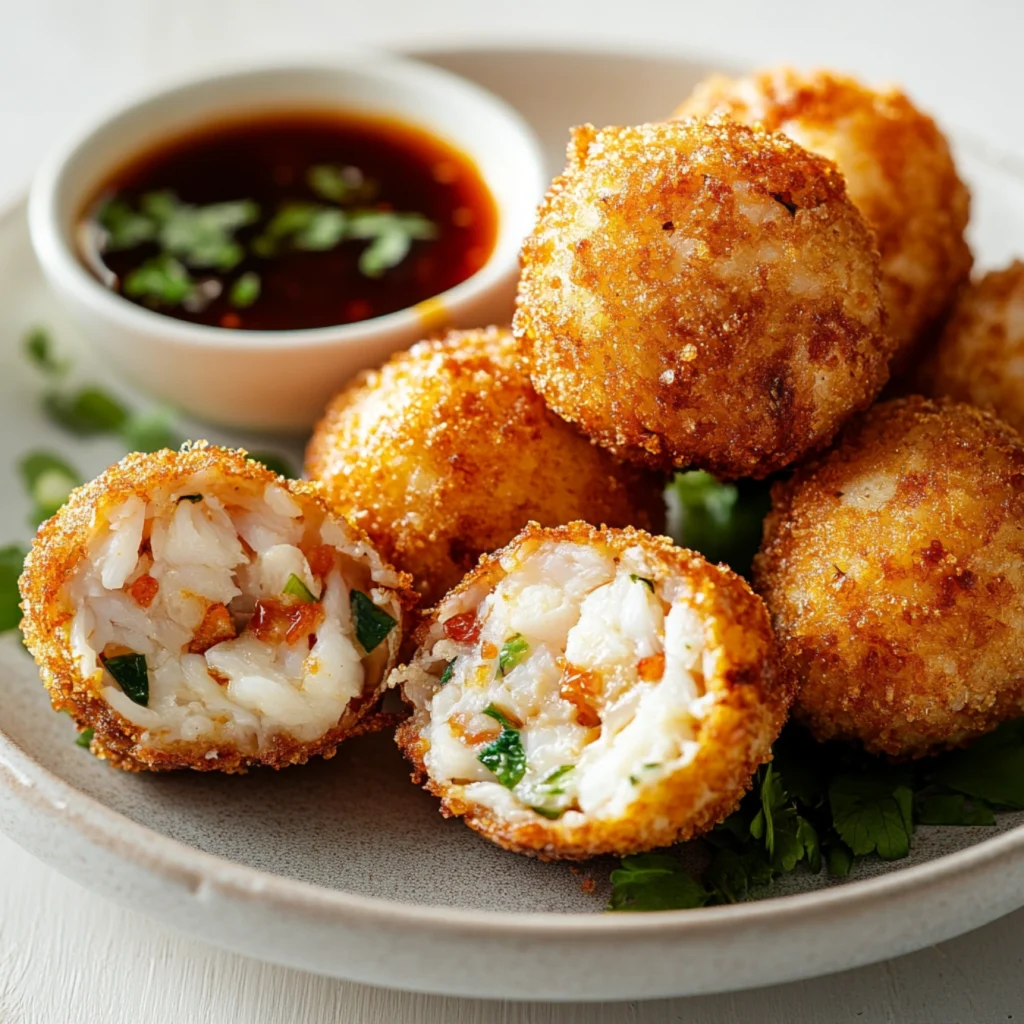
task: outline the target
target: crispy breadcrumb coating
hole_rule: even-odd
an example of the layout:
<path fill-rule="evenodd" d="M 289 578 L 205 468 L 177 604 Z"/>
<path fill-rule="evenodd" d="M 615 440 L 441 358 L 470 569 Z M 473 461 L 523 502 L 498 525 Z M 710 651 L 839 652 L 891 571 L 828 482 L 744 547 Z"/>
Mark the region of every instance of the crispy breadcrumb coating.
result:
<path fill-rule="evenodd" d="M 849 427 L 831 451 L 800 468 L 788 482 L 776 484 L 761 551 L 755 560 L 755 586 L 767 603 L 786 663 L 801 686 L 794 712 L 820 739 L 859 741 L 870 751 L 907 759 L 958 746 L 1024 711 L 1024 444 L 1015 432 L 986 412 L 947 400 L 935 402 L 917 396 L 879 404 Z"/>
<path fill-rule="evenodd" d="M 938 344 L 922 369 L 919 380 L 923 390 L 934 397 L 946 396 L 994 411 L 997 416 L 1020 432 L 1024 432 L 1024 263 L 1016 261 L 1005 269 L 988 273 L 963 291 Z"/>
<path fill-rule="evenodd" d="M 958 175 L 946 138 L 932 119 L 918 109 L 902 91 L 894 88 L 872 89 L 849 77 L 829 71 L 800 72 L 783 66 L 738 79 L 715 76 L 702 83 L 672 116 L 679 118 L 705 117 L 716 113 L 785 134 L 805 148 L 833 160 L 846 179 L 847 193 L 874 231 L 881 258 L 882 295 L 896 349 L 893 375 L 910 368 L 917 358 L 914 344 L 930 335 L 970 272 L 973 257 L 963 235 L 969 219 L 969 192 Z"/>
<path fill-rule="evenodd" d="M 850 414 L 868 405 L 885 382 L 891 347 L 883 323 L 877 260 L 871 233 L 845 194 L 843 179 L 832 164 L 786 138 L 724 120 L 599 129 L 587 126 L 574 130 L 566 167 L 541 205 L 535 230 L 525 241 L 514 331 L 522 340 L 534 384 L 553 409 L 600 443 L 647 465 L 703 468 L 721 477 L 765 476 L 827 443 Z"/>
<path fill-rule="evenodd" d="M 661 529 L 664 521 L 663 480 L 654 474 L 621 465 L 549 410 L 517 364 L 517 345 L 508 330 L 490 328 L 449 334 L 444 340 L 421 343 L 395 356 L 379 370 L 361 375 L 333 400 L 307 447 L 307 475 L 321 482 L 336 508 L 365 530 L 387 559 L 412 575 L 427 603 L 436 601 L 462 578 L 482 554 L 504 545 L 530 520 L 553 526 L 581 518 L 601 524 Z"/>
<path fill-rule="evenodd" d="M 631 529 L 602 531 L 580 522 L 550 530 L 531 524 L 504 549 L 486 558 L 429 615 L 416 631 L 417 652 L 411 664 L 391 674 L 415 710 L 396 732 L 397 743 L 415 767 L 413 778 L 441 800 L 443 815 L 463 817 L 466 824 L 503 848 L 544 859 L 583 859 L 602 854 L 628 854 L 685 840 L 708 830 L 735 810 L 759 765 L 765 762 L 785 720 L 792 694 L 777 660 L 775 642 L 763 603 L 738 575 L 662 538 Z M 561 678 L 552 695 L 548 646 L 530 632 L 516 636 L 529 650 L 512 675 L 488 662 L 473 671 L 446 665 L 452 637 L 470 640 L 455 648 L 485 659 L 497 656 L 487 638 L 489 625 L 511 598 L 497 588 L 522 572 L 529 582 L 522 598 L 535 606 L 545 588 L 537 566 L 553 567 L 560 551 L 578 575 L 587 571 L 587 552 L 610 560 L 613 586 L 624 588 L 632 601 L 652 601 L 666 609 L 663 652 L 641 659 L 635 670 L 618 654 L 597 673 L 568 665 L 572 639 L 559 662 Z M 633 743 L 640 762 L 659 761 L 675 730 L 687 733 L 682 756 L 671 762 L 637 764 L 627 779 L 616 776 L 627 762 L 620 758 L 611 771 L 598 758 L 589 763 L 589 779 L 576 780 L 579 802 L 560 813 L 528 806 L 530 791 L 435 777 L 438 760 L 427 737 L 446 725 L 461 737 L 463 715 L 440 716 L 438 696 L 460 687 L 462 704 L 483 686 L 480 698 L 518 707 L 528 758 L 542 758 L 555 747 L 554 764 L 563 756 L 566 730 L 589 728 L 576 770 L 581 770 L 592 744 L 622 741 L 630 728 L 639 729 L 646 701 L 679 692 L 681 675 L 671 667 L 679 648 L 693 653 L 694 719 L 666 696 L 661 711 Z M 600 791 L 622 783 L 626 793 L 587 812 L 583 793 L 596 787 Z M 623 640 L 618 633 L 637 612 L 634 604 L 596 647 L 621 652 Z M 681 611 L 691 631 L 673 653 L 672 614 Z M 538 621 L 537 630 L 547 631 L 564 610 L 552 609 Z M 585 598 L 574 628 L 579 629 L 600 587 Z M 560 786 L 571 790 L 568 765 L 555 770 Z M 531 690 L 532 658 L 539 662 Z"/>
<path fill-rule="evenodd" d="M 380 716 L 376 711 L 387 674 L 396 659 L 401 640 L 402 604 L 410 608 L 417 600 L 409 589 L 410 579 L 379 560 L 362 531 L 336 517 L 351 557 L 364 556 L 368 584 L 388 596 L 399 625 L 365 661 L 368 681 L 363 692 L 348 704 L 341 719 L 313 742 L 300 742 L 283 731 L 271 736 L 269 744 L 252 753 L 202 740 L 158 743 L 146 730 L 115 710 L 103 695 L 100 673 L 83 679 L 70 634 L 77 611 L 70 603 L 66 586 L 90 555 L 90 543 L 111 511 L 136 496 L 145 502 L 156 492 L 164 493 L 203 473 L 238 487 L 276 485 L 307 513 L 328 519 L 334 515 L 315 484 L 285 480 L 239 450 L 225 449 L 200 441 L 184 445 L 180 451 L 163 450 L 152 454 L 132 454 L 72 493 L 64 507 L 38 529 L 20 580 L 25 644 L 36 659 L 55 710 L 68 711 L 80 729 L 93 728 L 92 753 L 114 766 L 131 771 L 189 768 L 202 771 L 242 772 L 257 763 L 279 768 L 304 762 L 314 756 L 331 757 L 343 739 L 392 724 L 394 716 Z M 143 586 L 128 590 L 145 612 L 152 613 L 153 578 L 142 575 Z"/>

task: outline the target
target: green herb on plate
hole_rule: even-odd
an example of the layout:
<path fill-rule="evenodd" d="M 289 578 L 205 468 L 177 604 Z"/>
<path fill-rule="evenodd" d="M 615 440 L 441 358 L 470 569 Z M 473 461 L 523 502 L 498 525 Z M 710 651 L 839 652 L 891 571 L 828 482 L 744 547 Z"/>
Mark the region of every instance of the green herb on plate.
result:
<path fill-rule="evenodd" d="M 697 550 L 712 562 L 725 562 L 736 571 L 745 575 L 749 572 L 750 563 L 760 544 L 762 523 L 770 507 L 769 483 L 746 480 L 733 483 L 720 483 L 704 471 L 691 471 L 677 474 L 666 490 L 668 509 L 667 532 L 678 544 Z"/>
<path fill-rule="evenodd" d="M 56 392 L 46 395 L 43 400 L 43 408 L 48 417 L 57 425 L 76 435 L 86 436 L 119 431 L 128 420 L 129 412 L 123 404 L 108 392 L 95 386 L 85 386 L 71 393 Z"/>
<path fill-rule="evenodd" d="M 294 479 L 296 475 L 294 468 L 284 457 L 273 452 L 247 452 L 247 458 L 261 464 L 273 472 L 288 479 Z"/>
<path fill-rule="evenodd" d="M 688 909 L 704 906 L 712 900 L 713 894 L 693 878 L 674 856 L 658 853 L 645 853 L 622 857 L 620 867 L 611 873 L 612 889 L 608 909 L 614 911 L 648 911 Z"/>
<path fill-rule="evenodd" d="M 26 356 L 40 371 L 51 377 L 59 377 L 64 375 L 69 367 L 68 359 L 58 358 L 54 353 L 54 348 L 51 336 L 48 331 L 40 327 L 36 327 L 27 333 L 24 339 L 23 345 Z"/>
<path fill-rule="evenodd" d="M 50 452 L 38 450 L 27 453 L 19 462 L 19 471 L 34 506 L 31 521 L 34 526 L 54 515 L 66 501 L 72 490 L 83 483 L 81 475 L 65 460 Z"/>
<path fill-rule="evenodd" d="M 150 453 L 164 449 L 178 449 L 183 439 L 173 427 L 173 413 L 165 408 L 157 408 L 149 411 L 130 414 L 120 428 L 120 435 L 130 451 Z"/>
<path fill-rule="evenodd" d="M 18 628 L 22 617 L 18 584 L 18 580 L 23 570 L 27 549 L 16 543 L 0 548 L 0 632 L 7 632 Z"/>

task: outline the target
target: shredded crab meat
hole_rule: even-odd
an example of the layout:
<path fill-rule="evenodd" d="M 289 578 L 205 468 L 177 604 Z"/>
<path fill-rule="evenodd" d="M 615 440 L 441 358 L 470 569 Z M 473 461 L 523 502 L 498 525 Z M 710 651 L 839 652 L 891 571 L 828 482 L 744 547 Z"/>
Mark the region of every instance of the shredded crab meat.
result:
<path fill-rule="evenodd" d="M 445 671 L 449 680 L 434 692 L 421 691 L 430 708 L 425 763 L 434 779 L 464 787 L 464 797 L 506 816 L 538 812 L 549 818 L 617 818 L 648 786 L 689 762 L 697 752 L 700 722 L 708 707 L 704 677 L 715 670 L 716 654 L 706 646 L 703 620 L 684 587 L 671 579 L 659 581 L 642 548 L 631 548 L 618 557 L 599 547 L 569 542 L 544 542 L 528 553 L 514 552 L 503 559 L 504 579 L 489 593 L 472 596 L 471 607 L 441 623 L 443 635 L 430 650 L 436 673 Z M 480 757 L 512 727 L 525 756 L 525 769 L 502 778 Z"/>
<path fill-rule="evenodd" d="M 339 526 L 317 509 L 304 509 L 283 486 L 228 482 L 199 473 L 184 483 L 144 500 L 136 495 L 107 511 L 65 593 L 75 611 L 70 627 L 71 648 L 84 678 L 95 678 L 98 690 L 111 707 L 143 730 L 142 741 L 157 746 L 174 742 L 224 744 L 247 753 L 259 752 L 282 734 L 300 743 L 313 742 L 338 723 L 350 702 L 364 692 L 371 659 L 355 640 L 350 599 L 352 589 L 374 593 L 363 544 L 349 541 Z M 130 699 L 105 666 L 105 659 L 127 651 L 146 656 L 150 696 L 144 706 Z M 289 593 L 294 577 L 309 594 Z"/>

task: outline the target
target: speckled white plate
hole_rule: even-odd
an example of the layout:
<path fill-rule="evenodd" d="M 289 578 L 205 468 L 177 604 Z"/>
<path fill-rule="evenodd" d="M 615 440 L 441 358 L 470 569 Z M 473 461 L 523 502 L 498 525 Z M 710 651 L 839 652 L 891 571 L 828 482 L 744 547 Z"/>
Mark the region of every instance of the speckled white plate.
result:
<path fill-rule="evenodd" d="M 865 862 L 841 885 L 807 873 L 790 876 L 771 899 L 745 905 L 656 914 L 604 914 L 608 861 L 577 870 L 506 854 L 456 822 L 441 819 L 435 800 L 409 783 L 407 767 L 386 735 L 346 743 L 334 760 L 279 772 L 255 771 L 245 778 L 194 775 L 133 776 L 112 770 L 75 745 L 71 721 L 52 713 L 31 661 L 12 635 L 0 643 L 0 827 L 36 855 L 87 886 L 210 942 L 272 961 L 375 984 L 453 994 L 530 999 L 626 999 L 719 991 L 806 977 L 897 955 L 976 927 L 1024 904 L 1024 815 L 1004 815 L 996 828 L 919 829 L 911 857 L 898 863 Z M 552 172 L 560 168 L 568 127 L 576 122 L 635 123 L 670 111 L 708 67 L 683 59 L 580 52 L 476 50 L 426 55 L 504 95 L 531 120 L 548 148 Z M 85 352 L 48 294 L 29 248 L 21 204 L 0 219 L 0 543 L 26 536 L 28 505 L 11 467 L 28 447 L 56 447 L 90 476 L 122 453 L 114 444 L 69 440 L 44 422 L 37 411 L 42 383 L 20 356 L 20 339 L 29 324 L 47 323 L 64 348 L 75 352 L 80 377 L 103 380 L 107 374 Z M 1024 174 L 975 143 L 958 136 L 960 163 L 976 195 L 971 235 L 982 266 L 1000 264 L 1024 246 Z M 261 441 L 185 426 L 212 439 L 266 447 Z"/>

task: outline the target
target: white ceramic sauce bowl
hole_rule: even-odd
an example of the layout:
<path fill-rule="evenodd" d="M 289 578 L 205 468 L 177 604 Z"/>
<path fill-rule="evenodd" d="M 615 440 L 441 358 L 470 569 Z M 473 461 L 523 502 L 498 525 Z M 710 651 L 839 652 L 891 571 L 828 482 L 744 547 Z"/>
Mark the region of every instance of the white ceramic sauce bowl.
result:
<path fill-rule="evenodd" d="M 333 393 L 359 370 L 378 364 L 393 353 L 440 329 L 507 322 L 512 310 L 521 240 L 532 227 L 536 206 L 546 186 L 543 158 L 534 133 L 511 107 L 475 84 L 428 65 L 376 52 L 344 55 L 329 63 L 264 67 L 200 78 L 155 93 L 98 121 L 57 150 L 40 168 L 30 192 L 29 215 L 32 243 L 48 281 L 81 329 L 111 365 L 154 395 L 214 424 L 267 431 L 296 432 L 310 428 Z M 365 116 L 392 117 L 428 131 L 467 155 L 475 164 L 495 199 L 498 215 L 496 244 L 485 266 L 460 284 L 414 307 L 357 323 L 292 331 L 243 331 L 192 324 L 136 305 L 102 285 L 80 262 L 75 243 L 76 226 L 85 206 L 108 175 L 152 147 L 210 123 L 244 114 L 333 109 Z"/>

